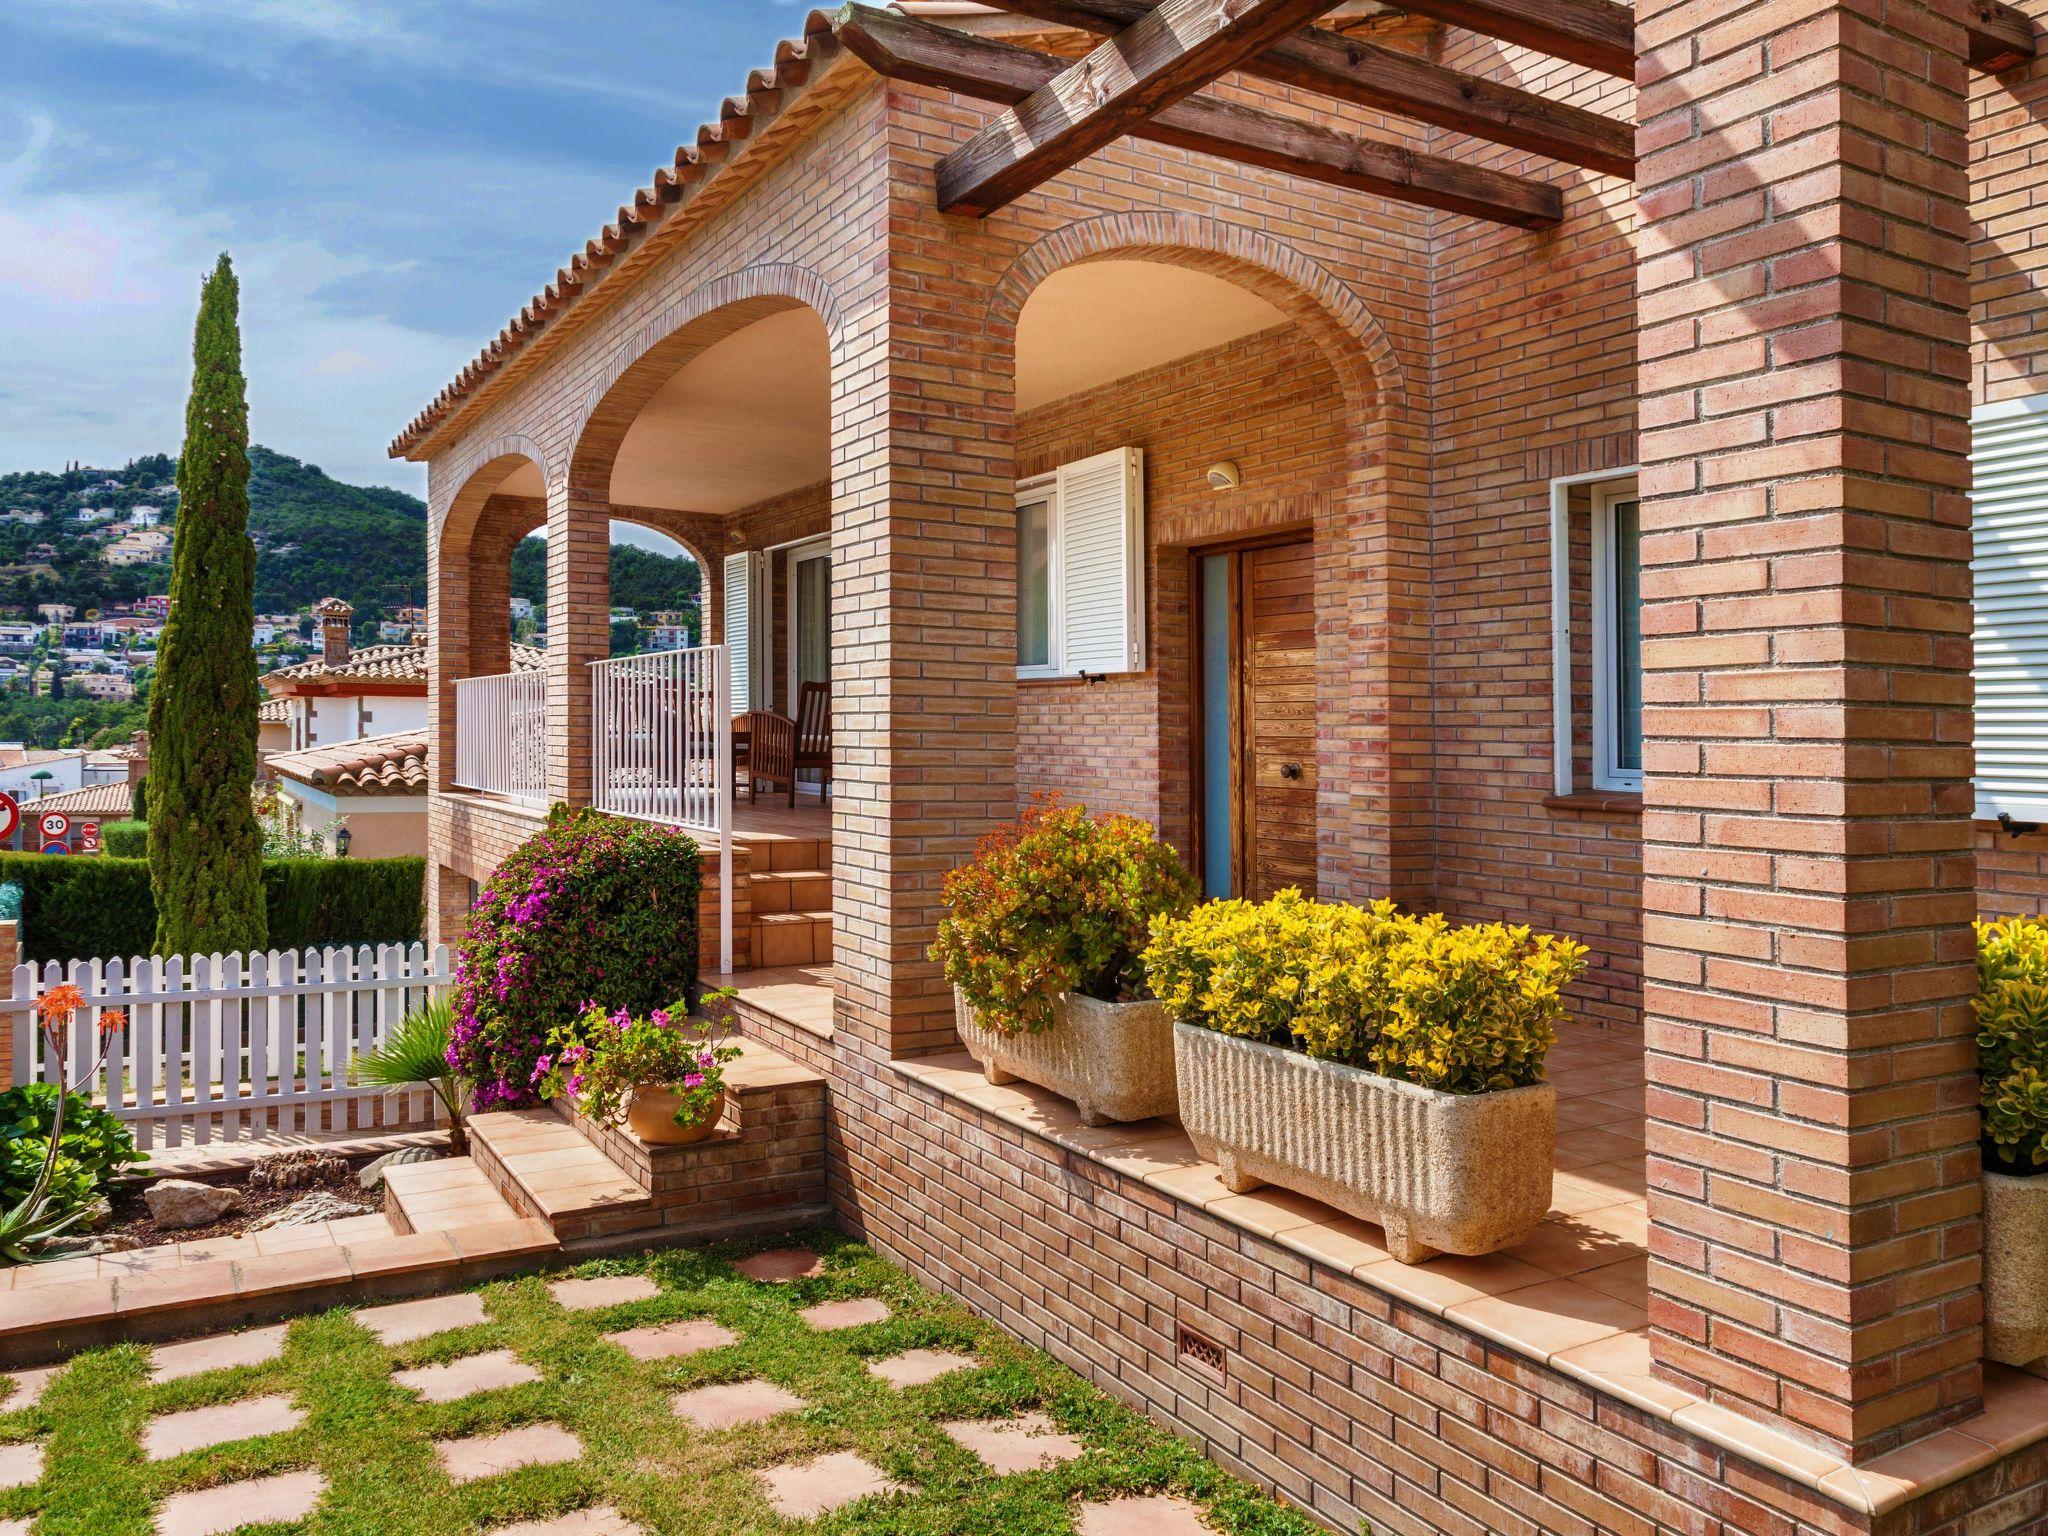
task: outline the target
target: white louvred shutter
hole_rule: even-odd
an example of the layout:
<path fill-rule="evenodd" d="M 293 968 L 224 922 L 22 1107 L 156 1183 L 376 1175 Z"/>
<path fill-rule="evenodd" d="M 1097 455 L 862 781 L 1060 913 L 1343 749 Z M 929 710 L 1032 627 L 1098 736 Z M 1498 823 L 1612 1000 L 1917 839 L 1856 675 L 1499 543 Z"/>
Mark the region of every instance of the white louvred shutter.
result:
<path fill-rule="evenodd" d="M 750 551 L 725 556 L 723 563 L 724 638 L 728 648 L 730 680 L 730 707 L 735 716 L 754 709 L 756 598 L 760 555 Z"/>
<path fill-rule="evenodd" d="M 2048 393 L 1979 409 L 1973 416 L 1973 572 L 1975 596 L 1975 733 L 1977 814 L 1989 818 L 2004 810 L 2023 820 L 2048 820 Z"/>
<path fill-rule="evenodd" d="M 1057 500 L 1060 522 L 1061 666 L 1065 672 L 1096 674 L 1142 670 L 1144 663 L 1144 612 L 1143 451 L 1135 448 L 1121 448 L 1058 467 Z"/>

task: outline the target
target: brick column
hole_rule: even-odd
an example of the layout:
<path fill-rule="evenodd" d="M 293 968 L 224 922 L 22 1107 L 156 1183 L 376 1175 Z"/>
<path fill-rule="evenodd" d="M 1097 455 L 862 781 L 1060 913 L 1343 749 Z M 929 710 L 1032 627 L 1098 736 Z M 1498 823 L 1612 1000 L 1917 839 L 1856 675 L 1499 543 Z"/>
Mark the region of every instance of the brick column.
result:
<path fill-rule="evenodd" d="M 551 799 L 574 805 L 588 804 L 592 793 L 592 683 L 589 664 L 609 654 L 609 487 L 582 483 L 574 469 L 567 484 L 550 487 L 547 506 L 548 550 L 547 562 L 548 783 Z M 609 460 L 605 462 L 602 479 L 609 480 Z"/>
<path fill-rule="evenodd" d="M 1661 1374 L 1857 1460 L 1974 1409 L 1981 1391 L 1977 1128 L 1972 1017 L 1971 725 L 1964 35 L 1924 4 L 1713 7 L 1645 0 L 1638 7 L 1640 380 L 1644 509 L 1646 1025 L 1654 1358 Z"/>

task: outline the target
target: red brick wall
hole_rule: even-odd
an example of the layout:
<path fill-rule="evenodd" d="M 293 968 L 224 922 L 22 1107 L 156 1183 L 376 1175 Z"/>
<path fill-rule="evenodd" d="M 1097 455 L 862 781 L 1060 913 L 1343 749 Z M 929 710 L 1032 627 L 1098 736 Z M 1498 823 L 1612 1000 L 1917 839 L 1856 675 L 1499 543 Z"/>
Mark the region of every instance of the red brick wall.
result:
<path fill-rule="evenodd" d="M 1290 324 L 1038 408 L 1019 417 L 1017 454 L 1020 479 L 1123 445 L 1146 450 L 1148 670 L 1091 683 L 1025 683 L 1019 690 L 1018 797 L 1056 791 L 1069 803 L 1145 816 L 1183 851 L 1191 847 L 1191 615 L 1187 565 L 1191 547 L 1298 525 L 1327 544 L 1344 537 L 1333 508 L 1344 483 L 1347 445 L 1344 403 L 1336 375 L 1309 336 Z M 1234 460 L 1243 474 L 1240 489 L 1221 494 L 1207 486 L 1205 468 L 1219 459 Z M 1343 602 L 1342 586 L 1332 581 L 1331 602 Z"/>

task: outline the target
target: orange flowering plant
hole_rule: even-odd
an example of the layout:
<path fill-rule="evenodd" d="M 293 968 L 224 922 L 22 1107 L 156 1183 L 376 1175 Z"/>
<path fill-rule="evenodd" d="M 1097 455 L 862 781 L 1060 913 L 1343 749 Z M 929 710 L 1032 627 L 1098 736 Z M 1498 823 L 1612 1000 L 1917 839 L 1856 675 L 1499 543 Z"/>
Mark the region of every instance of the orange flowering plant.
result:
<path fill-rule="evenodd" d="M 1154 917 L 1185 915 L 1196 897 L 1195 881 L 1172 848 L 1159 841 L 1152 826 L 1139 818 L 1114 814 L 1096 816 L 1048 798 L 1035 803 L 1020 819 L 983 837 L 973 860 L 947 875 L 941 894 L 947 907 L 930 954 L 973 1008 L 982 1026 L 1008 1033 L 1039 1032 L 1056 1024 L 1060 1000 L 1071 992 L 1115 1002 L 1149 995 L 1143 957 Z"/>
<path fill-rule="evenodd" d="M 42 994 L 34 1004 L 35 1023 L 44 1040 L 43 1060 L 57 1065 L 52 1085 L 28 1085 L 26 1091 L 54 1089 L 53 1110 L 41 1166 L 28 1192 L 12 1205 L 0 1209 L 0 1265 L 34 1262 L 33 1248 L 77 1224 L 90 1211 L 90 1202 L 71 1189 L 53 1189 L 63 1157 L 63 1136 L 69 1101 L 98 1073 L 116 1037 L 126 1025 L 126 1012 L 120 1009 L 102 1010 L 96 1022 L 98 1052 L 74 1082 L 65 1082 L 62 1068 L 78 1011 L 87 1005 L 78 987 L 63 983 Z M 126 1148 L 109 1149 L 112 1163 L 133 1161 L 133 1146 L 123 1130 L 118 1133 Z"/>

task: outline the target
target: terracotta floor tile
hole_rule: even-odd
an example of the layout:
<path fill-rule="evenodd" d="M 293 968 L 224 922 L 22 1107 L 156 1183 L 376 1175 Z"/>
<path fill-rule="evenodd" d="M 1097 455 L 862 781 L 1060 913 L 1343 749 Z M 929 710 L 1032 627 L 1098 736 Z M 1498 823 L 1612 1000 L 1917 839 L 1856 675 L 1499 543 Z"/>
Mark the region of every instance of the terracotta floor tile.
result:
<path fill-rule="evenodd" d="M 879 1299 L 865 1297 L 824 1302 L 802 1310 L 797 1314 L 811 1328 L 821 1331 L 834 1331 L 886 1321 L 891 1314 L 888 1305 Z"/>
<path fill-rule="evenodd" d="M 1957 1426 L 1992 1447 L 2004 1456 L 2041 1439 L 2042 1427 L 2048 1424 L 2048 1382 L 2028 1373 L 1988 1362 L 1984 1367 L 1983 1412 Z"/>
<path fill-rule="evenodd" d="M 500 1390 L 541 1380 L 541 1374 L 509 1350 L 499 1350 L 460 1358 L 452 1362 L 394 1372 L 393 1381 L 431 1403 L 450 1403 L 481 1392 Z"/>
<path fill-rule="evenodd" d="M 1079 1507 L 1075 1526 L 1076 1536 L 1213 1536 L 1213 1530 L 1202 1522 L 1198 1508 L 1188 1501 L 1164 1496 L 1122 1498 L 1107 1502 L 1083 1502 Z"/>
<path fill-rule="evenodd" d="M 316 1471 L 307 1469 L 175 1495 L 165 1502 L 155 1519 L 156 1536 L 220 1536 L 243 1525 L 302 1520 L 313 1512 L 325 1490 L 324 1478 Z"/>
<path fill-rule="evenodd" d="M 12 1384 L 11 1389 L 0 1397 L 0 1412 L 12 1412 L 31 1407 L 38 1403 L 50 1382 L 64 1369 L 64 1364 L 13 1371 L 5 1374 L 5 1380 Z"/>
<path fill-rule="evenodd" d="M 647 1536 L 644 1528 L 630 1521 L 608 1506 L 574 1511 L 546 1519 L 524 1522 L 494 1529 L 489 1536 Z"/>
<path fill-rule="evenodd" d="M 804 1399 L 769 1381 L 757 1379 L 706 1386 L 675 1394 L 671 1400 L 672 1412 L 701 1429 L 715 1431 L 764 1421 L 807 1406 Z"/>
<path fill-rule="evenodd" d="M 289 1325 L 282 1324 L 229 1334 L 216 1335 L 155 1347 L 152 1352 L 150 1380 L 159 1383 L 222 1369 L 263 1364 L 281 1357 Z"/>
<path fill-rule="evenodd" d="M 434 1449 L 450 1479 L 459 1484 L 497 1475 L 525 1466 L 564 1463 L 581 1457 L 583 1448 L 575 1435 L 556 1423 L 539 1423 L 491 1434 L 435 1442 Z"/>
<path fill-rule="evenodd" d="M 1562 1277 L 1607 1267 L 1641 1256 L 1640 1250 L 1609 1233 L 1590 1226 L 1577 1217 L 1553 1217 L 1540 1224 L 1527 1240 L 1505 1251 L 1508 1256 L 1532 1265 L 1550 1275 Z"/>
<path fill-rule="evenodd" d="M 1558 1133 L 1555 1145 L 1555 1167 L 1567 1170 L 1604 1163 L 1643 1158 L 1645 1149 L 1641 1139 L 1616 1134 L 1608 1129 L 1582 1128 Z"/>
<path fill-rule="evenodd" d="M 1470 1301 L 1540 1283 L 1550 1277 L 1543 1271 L 1505 1255 L 1497 1254 L 1481 1258 L 1441 1257 L 1419 1265 L 1404 1265 L 1390 1259 L 1354 1272 L 1368 1283 L 1438 1314 Z"/>
<path fill-rule="evenodd" d="M 1646 1305 L 1648 1255 L 1637 1255 L 1579 1273 L 1573 1277 L 1581 1283 L 1621 1300 Z"/>
<path fill-rule="evenodd" d="M 173 1413 L 151 1419 L 143 1426 L 141 1442 L 147 1460 L 158 1461 L 232 1441 L 261 1438 L 289 1431 L 303 1422 L 304 1416 L 289 1396 L 278 1394 Z"/>
<path fill-rule="evenodd" d="M 635 1328 L 605 1335 L 606 1339 L 622 1348 L 634 1359 L 659 1360 L 687 1357 L 707 1350 L 725 1347 L 737 1342 L 738 1335 L 710 1319 L 691 1319 Z"/>
<path fill-rule="evenodd" d="M 895 1356 L 867 1362 L 867 1370 L 872 1376 L 900 1390 L 926 1384 L 956 1371 L 976 1366 L 980 1363 L 972 1357 L 951 1352 L 925 1349 L 911 1349 Z"/>
<path fill-rule="evenodd" d="M 476 1325 L 487 1320 L 481 1297 L 473 1293 L 460 1293 L 364 1309 L 355 1314 L 355 1319 L 387 1345 L 409 1342 L 451 1329 Z"/>
<path fill-rule="evenodd" d="M 1221 1181 L 1215 1166 L 1208 1163 L 1197 1163 L 1187 1166 L 1144 1175 L 1143 1183 L 1173 1197 L 1201 1207 L 1230 1197 L 1233 1193 Z"/>
<path fill-rule="evenodd" d="M 1304 1195 L 1277 1188 L 1270 1188 L 1243 1195 L 1233 1195 L 1210 1203 L 1206 1208 L 1212 1214 L 1264 1237 L 1275 1237 L 1280 1233 L 1326 1221 L 1333 1216 L 1330 1208 Z"/>
<path fill-rule="evenodd" d="M 824 1260 L 812 1250 L 801 1248 L 784 1248 L 764 1251 L 736 1261 L 734 1267 L 742 1275 L 760 1282 L 781 1283 L 822 1274 Z"/>
<path fill-rule="evenodd" d="M 44 1455 L 43 1446 L 33 1442 L 0 1445 L 0 1489 L 28 1486 L 40 1480 Z"/>
<path fill-rule="evenodd" d="M 659 1288 L 654 1282 L 641 1275 L 621 1275 L 557 1280 L 549 1286 L 550 1294 L 558 1304 L 572 1311 L 601 1309 L 650 1298 L 659 1294 Z"/>
<path fill-rule="evenodd" d="M 1079 1440 L 1058 1430 L 1046 1415 L 1036 1412 L 1005 1420 L 963 1420 L 944 1423 L 940 1426 L 951 1439 L 975 1455 L 998 1476 L 1047 1469 L 1083 1456 L 1087 1447 Z"/>
<path fill-rule="evenodd" d="M 1645 1325 L 1644 1306 L 1612 1297 L 1571 1280 L 1554 1279 L 1529 1287 L 1481 1298 L 1452 1307 L 1445 1314 L 1448 1321 L 1470 1328 L 1539 1360 L 1547 1360 L 1551 1355 L 1616 1333 L 1633 1331 Z"/>
<path fill-rule="evenodd" d="M 1579 1379 L 1596 1383 L 1601 1389 L 1649 1413 L 1663 1418 L 1700 1401 L 1695 1395 L 1651 1375 L 1651 1351 L 1647 1332 L 1638 1330 L 1614 1335 L 1556 1353 L 1550 1362 L 1554 1367 Z"/>
<path fill-rule="evenodd" d="M 1323 1219 L 1279 1232 L 1275 1239 L 1280 1245 L 1337 1269 L 1354 1272 L 1364 1266 L 1392 1261 L 1382 1230 L 1376 1226 L 1326 1210 Z"/>
<path fill-rule="evenodd" d="M 761 1475 L 769 1504 L 778 1514 L 790 1519 L 806 1519 L 821 1515 L 868 1495 L 907 1491 L 853 1452 L 836 1452 L 805 1461 L 766 1468 Z"/>

